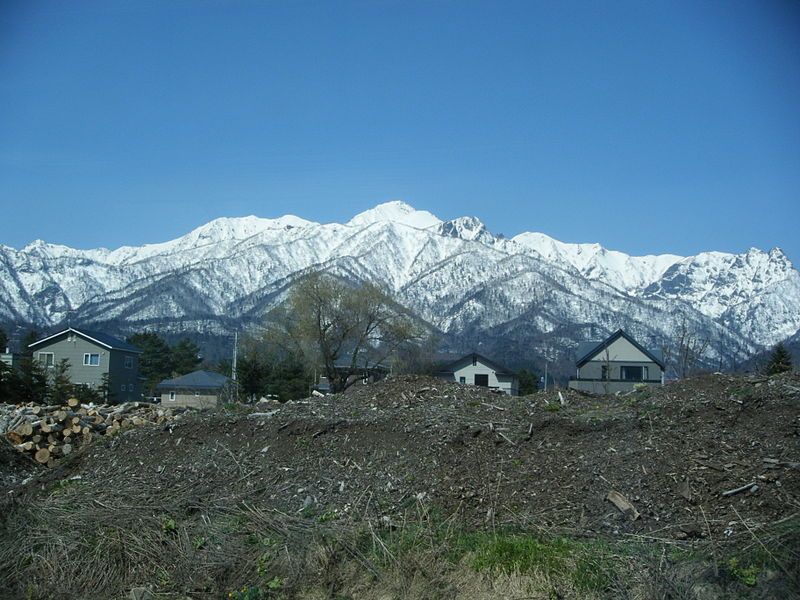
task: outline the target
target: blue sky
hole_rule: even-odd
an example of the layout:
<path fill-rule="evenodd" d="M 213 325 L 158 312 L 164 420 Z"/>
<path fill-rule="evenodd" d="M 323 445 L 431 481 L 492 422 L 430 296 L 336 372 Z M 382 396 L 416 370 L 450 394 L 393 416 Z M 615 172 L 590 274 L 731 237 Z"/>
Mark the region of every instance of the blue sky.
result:
<path fill-rule="evenodd" d="M 543 232 L 564 241 L 593 242 L 634 254 L 782 247 L 797 265 L 800 260 L 800 10 L 798 2 L 618 2 L 170 1 L 37 2 L 6 0 L 0 6 L 0 242 L 17 248 L 37 238 L 82 248 L 154 242 L 174 238 L 217 216 L 296 214 L 317 221 L 341 221 L 384 200 L 400 199 L 445 218 L 476 214 L 496 233 Z"/>

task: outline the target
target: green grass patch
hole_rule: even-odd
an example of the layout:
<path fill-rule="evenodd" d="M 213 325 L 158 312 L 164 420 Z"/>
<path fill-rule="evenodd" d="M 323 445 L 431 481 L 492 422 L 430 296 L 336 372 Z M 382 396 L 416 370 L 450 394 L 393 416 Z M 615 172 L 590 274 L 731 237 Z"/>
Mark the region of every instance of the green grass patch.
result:
<path fill-rule="evenodd" d="M 544 538 L 523 534 L 492 534 L 474 533 L 461 536 L 459 540 L 460 547 L 470 556 L 470 565 L 477 571 L 501 572 L 530 574 L 539 573 L 555 579 L 562 578 L 570 579 L 577 589 L 588 591 L 604 591 L 611 585 L 615 571 L 611 553 L 604 545 L 597 542 L 588 543 L 562 538 Z"/>

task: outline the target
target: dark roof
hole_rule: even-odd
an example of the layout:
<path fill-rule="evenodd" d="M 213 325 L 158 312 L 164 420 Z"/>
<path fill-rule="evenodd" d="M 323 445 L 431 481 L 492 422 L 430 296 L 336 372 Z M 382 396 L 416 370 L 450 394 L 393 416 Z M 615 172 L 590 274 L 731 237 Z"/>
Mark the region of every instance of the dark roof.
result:
<path fill-rule="evenodd" d="M 514 372 L 484 356 L 473 352 L 459 358 L 444 366 L 438 373 L 452 373 L 456 370 L 455 367 L 466 360 L 471 360 L 475 359 L 494 370 L 496 374 L 505 375 L 512 375 L 517 376 Z"/>
<path fill-rule="evenodd" d="M 642 346 L 621 329 L 620 329 L 604 340 L 599 342 L 583 342 L 579 344 L 577 351 L 577 357 L 576 366 L 580 367 L 587 363 L 592 358 L 612 344 L 621 337 L 625 338 L 629 342 L 664 370 L 664 365 L 661 351 L 651 352 Z"/>
<path fill-rule="evenodd" d="M 219 389 L 228 384 L 231 380 L 227 377 L 218 373 L 203 370 L 199 370 L 176 378 L 162 380 L 156 387 L 158 389 Z"/>
<path fill-rule="evenodd" d="M 111 349 L 135 353 L 142 353 L 142 350 L 120 339 L 104 333 L 85 329 L 79 329 L 72 327 L 66 329 L 30 344 L 29 348 L 36 346 L 54 339 L 62 335 L 69 333 L 74 333 L 84 338 Z"/>

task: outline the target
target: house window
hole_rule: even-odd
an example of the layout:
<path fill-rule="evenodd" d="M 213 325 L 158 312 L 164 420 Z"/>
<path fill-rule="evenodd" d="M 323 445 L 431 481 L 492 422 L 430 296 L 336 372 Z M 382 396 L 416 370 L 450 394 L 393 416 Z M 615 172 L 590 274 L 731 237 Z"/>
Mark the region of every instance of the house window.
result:
<path fill-rule="evenodd" d="M 607 365 L 603 365 L 601 368 L 601 379 L 604 380 L 608 380 L 609 378 L 610 369 Z"/>
<path fill-rule="evenodd" d="M 132 369 L 133 367 L 133 357 L 129 356 L 125 356 L 124 359 L 124 367 L 128 369 Z"/>
<path fill-rule="evenodd" d="M 649 371 L 647 366 L 643 367 L 643 379 L 641 380 L 645 381 L 649 380 Z"/>
<path fill-rule="evenodd" d="M 50 352 L 39 352 L 38 357 L 39 355 L 39 362 L 45 367 L 54 367 L 54 353 Z"/>
<path fill-rule="evenodd" d="M 489 383 L 488 378 L 488 374 L 475 374 L 474 378 L 474 382 L 476 386 L 488 387 Z"/>
<path fill-rule="evenodd" d="M 169 400 L 174 401 L 175 399 L 175 393 L 176 392 L 172 391 L 170 392 L 169 393 Z"/>
<path fill-rule="evenodd" d="M 643 366 L 621 366 L 621 379 L 627 381 L 642 381 L 643 375 Z"/>
<path fill-rule="evenodd" d="M 85 353 L 83 356 L 83 366 L 99 366 L 99 354 Z"/>
<path fill-rule="evenodd" d="M 464 384 L 466 384 L 466 377 L 462 376 L 460 377 L 459 378 L 459 383 Z"/>

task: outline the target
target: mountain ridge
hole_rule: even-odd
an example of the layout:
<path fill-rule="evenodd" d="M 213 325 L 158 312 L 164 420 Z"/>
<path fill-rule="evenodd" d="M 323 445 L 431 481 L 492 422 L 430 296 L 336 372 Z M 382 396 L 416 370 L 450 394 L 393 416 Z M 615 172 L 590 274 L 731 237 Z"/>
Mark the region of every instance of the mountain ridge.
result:
<path fill-rule="evenodd" d="M 221 216 L 180 237 L 157 244 L 79 250 L 38 240 L 18 250 L 0 245 L 0 320 L 52 327 L 69 317 L 129 330 L 145 327 L 197 327 L 222 333 L 233 326 L 253 327 L 283 298 L 294 280 L 311 270 L 323 269 L 348 279 L 374 281 L 455 346 L 484 344 L 494 349 L 521 346 L 531 355 L 551 342 L 573 347 L 589 336 L 598 337 L 623 325 L 648 343 L 666 344 L 677 328 L 688 323 L 702 336 L 715 339 L 714 360 L 728 353 L 749 356 L 800 331 L 800 274 L 780 248 L 764 251 L 753 248 L 741 254 L 708 251 L 687 257 L 670 254 L 633 256 L 595 244 L 568 244 L 541 233 L 525 232 L 508 239 L 491 233 L 477 217 L 461 217 L 445 221 L 398 200 L 363 211 L 345 223 L 318 223 L 288 214 L 277 218 Z"/>

